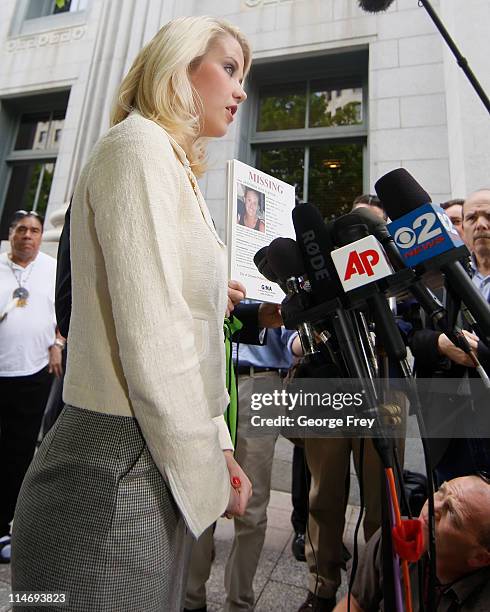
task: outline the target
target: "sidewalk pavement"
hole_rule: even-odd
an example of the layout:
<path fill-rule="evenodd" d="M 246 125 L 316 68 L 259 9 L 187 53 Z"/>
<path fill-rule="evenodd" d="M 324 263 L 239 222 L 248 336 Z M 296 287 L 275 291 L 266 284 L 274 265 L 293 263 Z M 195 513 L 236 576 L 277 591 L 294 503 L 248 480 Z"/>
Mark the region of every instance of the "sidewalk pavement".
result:
<path fill-rule="evenodd" d="M 276 447 L 273 469 L 271 498 L 268 510 L 268 524 L 265 542 L 254 583 L 256 602 L 255 611 L 260 612 L 295 612 L 307 597 L 307 565 L 294 560 L 291 550 L 291 542 L 294 535 L 290 520 L 292 508 L 290 491 L 291 479 L 292 444 L 284 438 L 279 438 Z M 222 612 L 224 600 L 224 568 L 231 546 L 233 535 L 233 520 L 220 519 L 215 533 L 216 557 L 207 587 L 208 612 Z M 352 552 L 354 530 L 359 511 L 359 507 L 357 482 L 355 476 L 351 480 L 351 492 L 346 514 L 346 524 L 344 534 L 344 543 Z M 405 464 L 408 469 L 424 472 L 421 462 L 422 455 L 419 440 L 407 438 Z M 0 565 L 0 612 L 8 612 L 11 608 L 8 603 L 8 597 L 10 590 L 10 565 Z M 342 584 L 338 593 L 338 599 L 347 591 L 346 574 L 342 571 Z M 362 535 L 360 535 L 359 544 L 363 543 Z"/>

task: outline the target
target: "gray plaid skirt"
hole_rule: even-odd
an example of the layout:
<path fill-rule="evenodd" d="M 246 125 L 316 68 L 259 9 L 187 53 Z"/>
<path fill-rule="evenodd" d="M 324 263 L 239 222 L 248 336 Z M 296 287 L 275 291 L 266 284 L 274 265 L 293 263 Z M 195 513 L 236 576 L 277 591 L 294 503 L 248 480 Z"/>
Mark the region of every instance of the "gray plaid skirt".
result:
<path fill-rule="evenodd" d="M 180 604 L 191 543 L 179 511 L 165 482 L 153 461 L 135 419 L 66 406 L 55 424 L 42 443 L 26 475 L 19 497 L 14 518 L 12 542 L 12 591 L 66 593 L 67 603 L 63 606 L 55 605 L 30 606 L 16 605 L 15 610 L 48 612 L 63 609 L 73 612 L 173 612 L 181 609 Z"/>

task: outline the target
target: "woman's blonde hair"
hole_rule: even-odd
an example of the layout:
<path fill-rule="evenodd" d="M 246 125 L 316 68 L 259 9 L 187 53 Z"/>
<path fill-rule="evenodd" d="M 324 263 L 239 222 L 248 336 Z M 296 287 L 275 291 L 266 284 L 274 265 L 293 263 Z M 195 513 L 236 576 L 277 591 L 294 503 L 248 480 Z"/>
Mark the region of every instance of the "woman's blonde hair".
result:
<path fill-rule="evenodd" d="M 121 84 L 111 114 L 111 127 L 125 119 L 132 110 L 138 110 L 143 116 L 160 124 L 184 149 L 195 174 L 199 176 L 205 169 L 204 148 L 198 137 L 200 130 L 200 110 L 202 102 L 192 86 L 190 79 L 191 70 L 196 67 L 217 38 L 229 34 L 240 44 L 244 57 L 244 77 L 248 72 L 251 62 L 251 51 L 248 42 L 242 33 L 233 25 L 223 20 L 207 16 L 177 18 L 167 23 L 139 53 Z"/>

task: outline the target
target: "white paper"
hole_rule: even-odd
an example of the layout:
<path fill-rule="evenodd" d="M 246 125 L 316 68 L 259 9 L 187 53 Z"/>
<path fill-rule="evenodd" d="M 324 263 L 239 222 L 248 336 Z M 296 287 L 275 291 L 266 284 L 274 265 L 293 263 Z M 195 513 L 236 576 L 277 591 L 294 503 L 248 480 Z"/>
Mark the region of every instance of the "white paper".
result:
<path fill-rule="evenodd" d="M 292 210 L 295 205 L 295 187 L 237 160 L 232 160 L 228 162 L 227 227 L 227 234 L 229 265 L 229 278 L 242 282 L 247 291 L 247 298 L 274 303 L 280 303 L 285 295 L 278 285 L 264 278 L 258 271 L 253 261 L 254 254 L 261 248 L 268 245 L 277 237 L 296 238 L 292 218 Z"/>

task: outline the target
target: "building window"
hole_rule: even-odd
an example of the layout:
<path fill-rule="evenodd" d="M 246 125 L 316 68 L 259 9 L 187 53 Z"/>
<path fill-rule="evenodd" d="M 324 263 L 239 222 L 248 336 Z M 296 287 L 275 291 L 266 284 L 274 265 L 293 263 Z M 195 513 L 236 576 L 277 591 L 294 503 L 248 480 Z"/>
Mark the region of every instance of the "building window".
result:
<path fill-rule="evenodd" d="M 258 168 L 295 186 L 297 199 L 315 204 L 327 219 L 348 212 L 355 197 L 363 192 L 363 170 L 367 136 L 366 108 L 367 92 L 367 52 L 360 51 L 335 57 L 285 61 L 282 66 L 262 65 L 252 73 L 252 98 L 255 102 L 250 124 L 249 141 L 252 148 L 252 162 Z"/>
<path fill-rule="evenodd" d="M 29 0 L 25 17 L 26 20 L 39 18 L 62 13 L 84 11 L 87 7 L 87 0 L 65 0 L 63 6 L 58 6 L 55 0 Z"/>
<path fill-rule="evenodd" d="M 285 143 L 271 147 L 261 147 L 257 149 L 256 165 L 259 169 L 295 186 L 297 199 L 310 202 L 319 208 L 326 219 L 350 212 L 354 198 L 363 192 L 363 142 L 346 143 L 325 141 L 297 146 L 289 146 Z"/>
<path fill-rule="evenodd" d="M 8 238 L 8 224 L 14 212 L 19 209 L 36 211 L 44 216 L 47 208 L 58 153 L 61 140 L 68 98 L 68 91 L 16 100 L 11 100 L 8 106 L 12 116 L 12 145 L 1 168 L 1 174 L 5 177 L 7 185 L 0 223 L 0 241 Z M 32 108 L 43 108 L 47 109 L 31 112 Z"/>
<path fill-rule="evenodd" d="M 46 211 L 55 165 L 55 161 L 48 162 L 36 161 L 30 162 L 18 162 L 12 165 L 11 176 L 7 193 L 6 204 L 12 203 L 16 203 L 13 212 L 18 209 L 31 211 L 35 211 L 44 216 Z"/>
<path fill-rule="evenodd" d="M 65 110 L 61 111 L 53 111 L 33 113 L 25 113 L 21 115 L 17 138 L 14 146 L 14 150 L 57 150 L 59 146 L 59 142 L 64 122 Z"/>
<path fill-rule="evenodd" d="M 270 91 L 262 90 L 260 95 L 257 132 L 268 131 L 322 127 L 330 127 L 344 125 L 362 125 L 362 87 L 346 88 L 342 90 L 332 90 L 327 83 L 319 81 L 312 81 L 290 85 L 282 92 L 278 92 L 275 88 Z"/>

